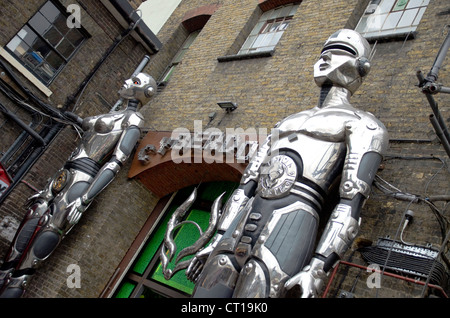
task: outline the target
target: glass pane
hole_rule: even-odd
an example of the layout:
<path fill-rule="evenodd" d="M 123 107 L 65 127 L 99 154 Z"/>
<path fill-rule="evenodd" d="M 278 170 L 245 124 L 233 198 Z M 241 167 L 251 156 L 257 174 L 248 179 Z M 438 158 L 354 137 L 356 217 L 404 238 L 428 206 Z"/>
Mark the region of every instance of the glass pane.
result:
<path fill-rule="evenodd" d="M 406 8 L 408 9 L 413 8 L 415 8 L 421 6 L 423 2 L 423 0 L 410 0 Z"/>
<path fill-rule="evenodd" d="M 291 20 L 285 20 L 285 22 L 284 20 L 278 29 L 280 31 L 284 31 L 287 27 L 290 21 Z"/>
<path fill-rule="evenodd" d="M 46 83 L 48 83 L 52 79 L 55 74 L 55 70 L 48 64 L 44 61 L 37 67 L 36 66 L 35 73 Z"/>
<path fill-rule="evenodd" d="M 134 289 L 136 285 L 137 284 L 133 283 L 127 281 L 123 283 L 118 290 L 115 296 L 115 298 L 129 298 Z"/>
<path fill-rule="evenodd" d="M 276 32 L 272 38 L 268 43 L 268 46 L 275 47 L 277 43 L 278 43 L 280 39 L 283 34 L 283 32 Z"/>
<path fill-rule="evenodd" d="M 246 50 L 251 47 L 253 43 L 257 37 L 258 36 L 250 36 L 245 42 L 241 49 L 241 51 Z"/>
<path fill-rule="evenodd" d="M 293 16 L 296 12 L 299 6 L 298 3 L 297 5 L 293 5 L 290 9 L 290 11 L 288 15 L 291 16 Z"/>
<path fill-rule="evenodd" d="M 66 34 L 66 38 L 71 42 L 73 46 L 78 47 L 82 42 L 84 37 L 83 36 L 79 30 L 75 28 L 74 28 L 70 30 L 68 34 Z"/>
<path fill-rule="evenodd" d="M 21 57 L 30 49 L 29 47 L 19 36 L 15 36 L 7 45 L 7 48 L 13 52 L 16 56 Z"/>
<path fill-rule="evenodd" d="M 47 1 L 47 2 L 40 10 L 40 11 L 49 21 L 53 23 L 58 15 L 60 15 L 60 11 L 51 1 Z"/>
<path fill-rule="evenodd" d="M 393 12 L 390 14 L 388 16 L 382 28 L 382 30 L 391 29 L 396 27 L 401 17 L 403 12 L 401 11 L 399 12 Z"/>
<path fill-rule="evenodd" d="M 267 22 L 267 24 L 262 28 L 260 32 L 261 34 L 269 32 L 270 29 L 273 23 L 273 21 L 271 22 Z"/>
<path fill-rule="evenodd" d="M 67 19 L 64 15 L 60 14 L 52 21 L 52 22 L 57 29 L 64 35 L 70 30 L 67 25 Z"/>
<path fill-rule="evenodd" d="M 408 2 L 408 0 L 397 0 L 394 6 L 392 11 L 396 11 L 403 10 L 405 9 Z"/>
<path fill-rule="evenodd" d="M 44 38 L 48 41 L 54 46 L 55 46 L 61 41 L 62 37 L 61 33 L 56 29 L 56 28 L 52 27 L 44 34 Z"/>
<path fill-rule="evenodd" d="M 32 49 L 33 49 L 35 53 L 39 54 L 41 57 L 45 58 L 51 51 L 51 49 L 49 45 L 40 38 L 37 37 L 32 45 Z"/>
<path fill-rule="evenodd" d="M 291 6 L 289 5 L 290 6 L 286 6 L 282 8 L 281 9 L 279 14 L 278 17 L 285 17 L 289 16 L 289 14 L 291 10 Z"/>
<path fill-rule="evenodd" d="M 38 12 L 30 19 L 29 23 L 39 34 L 43 35 L 50 29 L 51 25 L 49 21 L 41 14 Z"/>
<path fill-rule="evenodd" d="M 281 22 L 279 21 L 275 22 L 274 22 L 269 29 L 268 32 L 272 33 L 273 32 L 277 31 L 278 28 L 281 24 Z"/>
<path fill-rule="evenodd" d="M 412 25 L 415 18 L 419 10 L 417 9 L 414 9 L 410 10 L 406 10 L 403 15 L 399 22 L 397 27 L 399 28 L 404 27 L 408 27 Z"/>
<path fill-rule="evenodd" d="M 414 26 L 417 26 L 419 23 L 426 9 L 425 7 L 420 9 L 418 14 L 415 19 L 413 23 Z"/>
<path fill-rule="evenodd" d="M 368 18 L 369 17 L 365 16 L 361 18 L 355 30 L 360 33 L 364 33 L 367 32 L 367 22 Z"/>
<path fill-rule="evenodd" d="M 29 28 L 28 26 L 24 26 L 19 32 L 18 35 L 31 47 L 36 40 L 37 38 L 38 37 L 36 33 Z"/>
<path fill-rule="evenodd" d="M 387 13 L 390 12 L 394 4 L 394 0 L 383 0 L 377 8 L 375 12 L 375 14 Z"/>
<path fill-rule="evenodd" d="M 166 82 L 169 81 L 170 78 L 173 73 L 174 69 L 175 71 L 176 65 L 171 66 L 170 68 L 165 74 L 162 79 L 162 82 Z"/>
<path fill-rule="evenodd" d="M 155 255 L 159 248 L 164 238 L 165 233 L 167 226 L 167 224 L 176 207 L 172 207 L 166 215 L 160 224 L 161 224 L 157 229 L 152 236 L 150 240 L 148 240 L 146 246 L 143 251 L 142 251 L 133 268 L 133 271 L 137 273 L 142 275 L 150 262 Z"/>
<path fill-rule="evenodd" d="M 257 38 L 256 40 L 252 46 L 252 48 L 257 48 L 263 46 L 264 42 L 265 44 L 266 38 L 269 35 L 267 34 L 260 34 Z"/>
<path fill-rule="evenodd" d="M 51 52 L 46 58 L 46 61 L 52 66 L 55 71 L 60 69 L 60 67 L 64 64 L 64 60 L 56 53 L 55 52 Z"/>
<path fill-rule="evenodd" d="M 261 21 L 257 23 L 250 34 L 250 36 L 256 35 L 256 34 L 260 33 L 261 29 L 265 24 L 265 22 L 263 21 Z"/>
<path fill-rule="evenodd" d="M 56 48 L 66 59 L 70 57 L 74 50 L 74 48 L 70 42 L 66 39 L 63 39 L 60 43 Z"/>

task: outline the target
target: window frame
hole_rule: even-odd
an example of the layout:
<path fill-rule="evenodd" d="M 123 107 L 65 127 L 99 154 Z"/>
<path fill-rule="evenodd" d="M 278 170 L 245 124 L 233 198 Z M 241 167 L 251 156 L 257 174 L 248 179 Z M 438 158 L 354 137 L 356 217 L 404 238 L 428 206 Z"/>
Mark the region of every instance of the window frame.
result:
<path fill-rule="evenodd" d="M 300 4 L 295 2 L 276 7 L 270 10 L 263 12 L 247 38 L 246 39 L 236 55 L 245 55 L 269 52 L 274 50 L 297 11 Z M 278 15 L 277 12 L 283 13 L 283 9 L 287 11 L 288 7 L 290 10 L 283 15 Z M 273 26 L 275 22 L 279 22 L 275 29 L 271 27 L 267 28 L 269 26 Z M 268 45 L 263 45 L 261 44 L 255 45 L 258 41 L 265 44 L 270 44 Z M 282 30 L 278 28 L 287 22 Z M 274 38 L 277 40 L 273 43 Z M 270 41 L 267 43 L 267 38 Z"/>
<path fill-rule="evenodd" d="M 182 59 L 191 46 L 195 41 L 202 29 L 199 29 L 188 34 L 186 39 L 183 44 L 173 58 L 170 63 L 166 68 L 158 83 L 159 86 L 166 86 L 170 79 L 177 66 L 182 63 Z"/>
<path fill-rule="evenodd" d="M 369 40 L 376 40 L 394 38 L 403 38 L 410 35 L 414 36 L 417 28 L 431 0 L 407 0 L 402 4 L 399 2 L 404 0 L 371 0 L 365 9 L 355 28 L 362 36 Z M 404 22 L 409 19 L 408 23 Z M 391 24 L 390 28 L 387 23 Z"/>
<path fill-rule="evenodd" d="M 60 15 L 66 18 L 70 17 L 65 7 L 56 0 L 46 0 L 39 8 L 7 43 L 3 48 L 10 55 L 46 87 L 50 86 L 51 84 L 91 35 L 82 27 L 70 28 L 63 34 L 56 24 L 57 20 Z M 49 16 L 44 14 L 43 10 L 49 3 L 57 9 L 58 13 L 53 21 L 49 21 Z M 32 22 L 32 19 L 44 18 L 48 24 L 47 30 L 42 31 L 38 30 L 39 25 Z M 52 30 L 60 36 L 59 40 L 53 44 L 45 36 Z M 33 46 L 39 41 L 47 51 L 43 56 L 41 52 L 36 52 Z M 63 43 L 70 45 L 72 49 L 66 55 L 62 52 L 60 46 Z M 52 55 L 58 60 L 58 68 L 53 67 L 47 59 Z M 34 54 L 30 58 L 35 60 L 36 64 L 30 60 L 29 63 L 25 62 L 26 55 L 30 56 L 29 51 L 33 50 Z M 27 48 L 21 56 L 15 52 L 18 46 Z M 29 31 L 33 36 L 33 42 L 29 44 L 25 38 Z M 68 38 L 72 32 L 77 32 L 77 40 L 73 41 Z M 52 73 L 48 74 L 48 79 L 43 75 L 47 66 Z M 13 44 L 17 46 L 12 49 Z"/>
<path fill-rule="evenodd" d="M 139 249 L 132 246 L 119 267 L 124 267 L 123 275 L 115 282 L 115 286 L 111 292 L 109 297 L 116 298 L 135 298 L 140 297 L 148 292 L 152 295 L 157 295 L 157 297 L 182 298 L 191 297 L 191 295 L 184 291 L 175 287 L 170 283 L 162 283 L 151 275 L 155 272 L 161 261 L 160 254 L 163 242 L 158 243 L 161 235 L 161 227 L 165 232 L 168 221 L 175 209 L 181 205 L 192 192 L 194 186 L 189 186 L 163 198 L 160 200 L 142 229 L 133 245 L 139 246 Z M 203 215 L 203 220 L 209 222 L 209 215 L 213 201 L 222 193 L 226 192 L 223 203 L 227 201 L 239 184 L 231 181 L 213 181 L 197 186 L 197 198 L 192 206 L 185 216 L 185 218 L 190 218 L 191 215 L 206 213 L 208 216 Z M 177 241 L 178 234 L 185 230 L 183 225 L 174 236 L 175 241 Z M 185 269 L 173 275 L 185 275 Z M 198 223 L 202 228 L 208 226 L 204 224 Z M 153 252 L 152 254 L 147 250 L 148 245 Z M 178 247 L 177 254 L 183 248 Z M 199 222 L 195 219 L 190 219 L 192 221 Z M 150 244 L 155 244 L 152 248 Z M 198 235 L 197 230 L 194 234 Z M 168 265 L 170 267 L 173 261 Z"/>

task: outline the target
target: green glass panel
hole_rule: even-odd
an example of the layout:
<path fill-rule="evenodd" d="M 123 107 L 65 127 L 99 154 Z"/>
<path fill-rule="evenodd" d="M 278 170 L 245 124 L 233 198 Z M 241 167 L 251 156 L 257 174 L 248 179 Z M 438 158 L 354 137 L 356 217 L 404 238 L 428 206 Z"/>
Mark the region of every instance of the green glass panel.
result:
<path fill-rule="evenodd" d="M 129 298 L 131 294 L 135 287 L 135 284 L 128 282 L 124 282 L 120 287 L 115 297 L 116 298 Z"/>
<path fill-rule="evenodd" d="M 238 184 L 234 182 L 214 182 L 216 183 L 208 184 L 202 192 L 200 196 L 200 199 L 209 201 L 213 201 L 218 197 L 224 192 L 227 192 L 223 200 L 224 204 L 228 198 L 234 190 L 240 184 Z"/>
<path fill-rule="evenodd" d="M 137 273 L 142 275 L 149 264 L 155 255 L 161 244 L 164 238 L 165 233 L 167 226 L 168 221 L 177 207 L 175 206 L 169 209 L 169 213 L 166 214 L 160 226 L 157 228 L 155 233 L 147 243 L 143 251 L 136 262 L 132 270 Z"/>
<path fill-rule="evenodd" d="M 394 6 L 393 10 L 391 11 L 395 11 L 404 10 L 408 2 L 408 0 L 398 0 Z"/>
<path fill-rule="evenodd" d="M 194 284 L 186 278 L 184 270 L 177 272 L 170 280 L 166 280 L 163 275 L 161 262 L 159 264 L 151 277 L 151 278 L 159 282 L 189 294 L 193 293 Z M 175 260 L 180 251 L 186 247 L 191 246 L 199 238 L 200 234 L 196 226 L 189 224 L 185 224 L 180 229 L 174 238 L 177 250 L 171 262 L 168 264 L 168 268 L 173 269 L 175 266 Z M 210 213 L 208 212 L 193 209 L 188 215 L 187 220 L 194 221 L 201 227 L 203 231 L 207 228 L 209 223 Z M 190 259 L 194 256 L 192 255 L 184 257 L 180 262 L 186 260 Z"/>

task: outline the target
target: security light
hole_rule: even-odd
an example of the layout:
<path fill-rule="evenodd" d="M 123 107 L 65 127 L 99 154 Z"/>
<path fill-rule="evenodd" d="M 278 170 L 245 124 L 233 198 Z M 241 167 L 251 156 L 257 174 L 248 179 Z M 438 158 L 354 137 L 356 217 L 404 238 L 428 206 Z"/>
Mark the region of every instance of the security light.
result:
<path fill-rule="evenodd" d="M 227 113 L 229 113 L 233 111 L 237 108 L 237 104 L 233 102 L 229 101 L 222 101 L 217 103 L 221 108 L 226 110 Z"/>

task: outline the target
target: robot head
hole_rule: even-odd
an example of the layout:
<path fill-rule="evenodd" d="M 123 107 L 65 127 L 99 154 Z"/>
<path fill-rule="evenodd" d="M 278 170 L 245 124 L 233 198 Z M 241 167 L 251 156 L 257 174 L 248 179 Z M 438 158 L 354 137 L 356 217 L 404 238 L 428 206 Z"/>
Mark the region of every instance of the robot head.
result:
<path fill-rule="evenodd" d="M 145 73 L 138 73 L 137 75 L 131 78 L 126 80 L 124 85 L 119 91 L 120 96 L 125 99 L 135 99 L 139 101 L 144 106 L 156 92 L 157 86 L 156 81 L 149 75 Z"/>
<path fill-rule="evenodd" d="M 326 84 L 340 86 L 348 89 L 353 94 L 362 82 L 362 78 L 368 74 L 370 70 L 370 63 L 368 59 L 371 50 L 368 41 L 354 30 L 342 29 L 331 35 L 325 43 L 319 60 L 314 66 L 314 78 L 317 85 L 321 86 Z"/>

